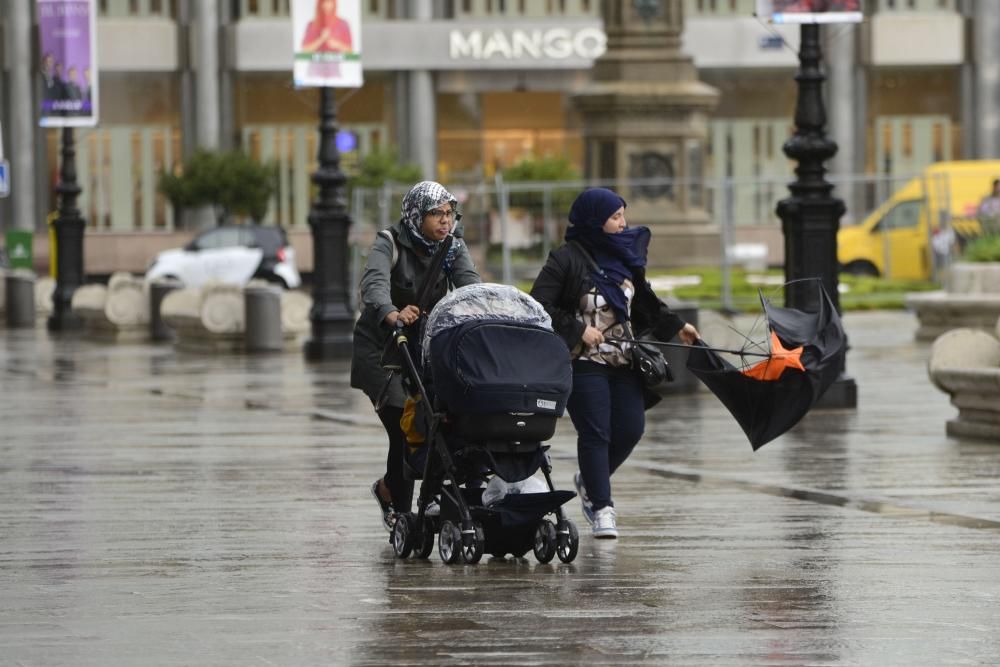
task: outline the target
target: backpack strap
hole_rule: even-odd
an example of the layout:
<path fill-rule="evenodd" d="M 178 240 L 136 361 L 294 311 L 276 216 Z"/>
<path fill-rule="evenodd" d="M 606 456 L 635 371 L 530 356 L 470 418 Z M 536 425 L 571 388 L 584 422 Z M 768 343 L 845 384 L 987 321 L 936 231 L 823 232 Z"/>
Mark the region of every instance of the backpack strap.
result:
<path fill-rule="evenodd" d="M 398 261 L 399 255 L 398 243 L 395 235 L 389 227 L 380 231 L 379 234 L 389 239 L 392 244 L 392 250 L 391 269 L 394 269 Z"/>

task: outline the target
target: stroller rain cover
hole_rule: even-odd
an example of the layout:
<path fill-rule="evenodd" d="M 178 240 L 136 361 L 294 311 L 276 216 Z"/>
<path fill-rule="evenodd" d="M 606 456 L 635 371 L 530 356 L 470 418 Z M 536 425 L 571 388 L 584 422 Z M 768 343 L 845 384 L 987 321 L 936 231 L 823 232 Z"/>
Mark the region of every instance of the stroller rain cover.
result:
<path fill-rule="evenodd" d="M 523 292 L 511 286 L 482 283 L 458 288 L 439 302 L 428 316 L 422 348 L 425 368 L 430 368 L 434 392 L 453 410 L 467 414 L 486 414 L 509 412 L 562 415 L 572 386 L 572 372 L 569 352 L 563 340 L 552 331 L 551 320 L 540 304 Z"/>

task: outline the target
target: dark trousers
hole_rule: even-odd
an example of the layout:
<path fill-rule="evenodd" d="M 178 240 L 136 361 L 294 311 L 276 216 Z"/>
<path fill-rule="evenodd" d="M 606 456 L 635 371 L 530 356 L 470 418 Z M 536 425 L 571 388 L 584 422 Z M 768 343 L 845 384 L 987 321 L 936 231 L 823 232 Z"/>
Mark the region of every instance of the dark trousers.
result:
<path fill-rule="evenodd" d="M 387 433 L 389 440 L 389 445 L 386 468 L 384 479 L 391 495 L 394 510 L 398 512 L 407 512 L 411 509 L 414 484 L 412 480 L 405 477 L 404 470 L 407 448 L 407 441 L 399 423 L 404 410 L 398 407 L 385 406 L 377 413 Z"/>
<path fill-rule="evenodd" d="M 587 493 L 595 510 L 612 505 L 610 477 L 628 457 L 644 432 L 645 418 L 642 386 L 637 375 L 630 368 L 616 368 L 585 361 L 575 361 L 574 366 L 573 389 L 567 405 L 570 416 L 578 435 L 577 444 L 579 466 Z"/>

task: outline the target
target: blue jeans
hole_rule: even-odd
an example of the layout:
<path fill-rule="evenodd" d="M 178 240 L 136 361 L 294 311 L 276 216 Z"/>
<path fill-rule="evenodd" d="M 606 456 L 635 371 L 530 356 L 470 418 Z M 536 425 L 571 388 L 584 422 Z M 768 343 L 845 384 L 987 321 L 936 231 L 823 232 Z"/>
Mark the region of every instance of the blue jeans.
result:
<path fill-rule="evenodd" d="M 637 375 L 629 368 L 616 368 L 585 361 L 578 361 L 574 363 L 573 388 L 567 407 L 578 436 L 577 443 L 579 468 L 590 500 L 595 510 L 612 505 L 610 477 L 628 457 L 644 433 L 645 417 L 642 385 Z"/>

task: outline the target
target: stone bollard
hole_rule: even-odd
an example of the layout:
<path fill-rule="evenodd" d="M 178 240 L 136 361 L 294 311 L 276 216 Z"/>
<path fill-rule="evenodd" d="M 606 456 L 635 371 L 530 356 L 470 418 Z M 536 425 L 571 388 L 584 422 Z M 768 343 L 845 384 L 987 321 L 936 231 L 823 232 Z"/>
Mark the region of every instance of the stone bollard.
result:
<path fill-rule="evenodd" d="M 146 340 L 148 336 L 149 320 L 148 298 L 145 293 L 146 286 L 143 280 L 126 272 L 117 272 L 111 276 L 107 286 L 96 283 L 83 285 L 75 290 L 72 300 L 72 308 L 82 321 L 88 334 L 95 337 L 120 342 L 134 342 Z"/>
<path fill-rule="evenodd" d="M 281 351 L 283 347 L 282 324 L 282 298 L 281 289 L 267 284 L 251 284 L 244 289 L 245 350 L 249 352 L 258 352 Z"/>
<path fill-rule="evenodd" d="M 1000 340 L 981 330 L 963 328 L 949 331 L 937 338 L 932 345 L 928 369 L 929 376 L 936 387 L 950 396 L 951 402 L 959 411 L 958 417 L 947 422 L 946 431 L 950 436 L 969 437 L 1000 442 Z"/>
<path fill-rule="evenodd" d="M 6 322 L 7 326 L 13 328 L 27 328 L 35 326 L 35 291 L 36 277 L 33 271 L 23 269 L 17 269 L 7 272 L 5 280 L 5 300 Z"/>
<path fill-rule="evenodd" d="M 174 329 L 165 322 L 161 313 L 161 306 L 164 298 L 170 292 L 183 287 L 182 283 L 176 279 L 162 278 L 149 283 L 150 317 L 150 338 L 154 341 L 172 341 L 176 336 Z"/>

